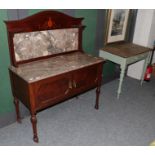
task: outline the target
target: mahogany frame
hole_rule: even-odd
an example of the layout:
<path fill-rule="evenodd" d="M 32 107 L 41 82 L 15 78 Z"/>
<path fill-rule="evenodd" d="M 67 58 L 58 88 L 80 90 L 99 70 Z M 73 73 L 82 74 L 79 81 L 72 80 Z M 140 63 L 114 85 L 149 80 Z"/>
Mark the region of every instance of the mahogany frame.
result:
<path fill-rule="evenodd" d="M 99 109 L 99 100 L 100 88 L 102 80 L 102 69 L 104 60 L 98 63 L 82 68 L 76 69 L 78 70 L 71 71 L 37 81 L 29 83 L 16 74 L 10 69 L 9 70 L 11 83 L 12 93 L 14 98 L 14 102 L 16 111 L 16 118 L 18 122 L 21 122 L 20 114 L 19 109 L 19 100 L 29 109 L 31 116 L 30 120 L 32 121 L 33 137 L 34 142 L 38 142 L 39 140 L 37 132 L 37 120 L 36 115 L 39 111 L 54 105 L 69 98 L 77 95 L 93 88 L 97 88 L 96 91 L 96 100 L 95 109 Z M 52 55 L 40 57 L 38 58 L 26 60 L 18 62 L 15 60 L 15 56 L 13 42 L 13 37 L 15 33 L 30 32 L 48 30 L 56 29 L 73 28 L 79 28 L 79 33 L 78 44 L 79 42 L 78 50 L 71 52 L 84 52 L 82 48 L 82 32 L 85 26 L 82 25 L 83 18 L 77 18 L 71 17 L 62 13 L 54 11 L 48 11 L 44 11 L 28 17 L 20 20 L 12 21 L 5 21 L 7 28 L 8 36 L 8 40 L 10 52 L 11 65 L 18 68 L 22 64 L 43 59 L 47 59 L 54 56 L 62 54 L 67 54 L 72 51 Z M 49 97 L 49 99 L 44 101 L 38 101 L 38 97 L 45 98 Z M 53 98 L 49 96 L 50 92 L 52 95 L 57 92 L 56 97 L 54 96 Z M 81 78 L 81 74 L 86 74 L 85 79 Z M 62 92 L 64 88 L 68 91 Z M 81 86 L 81 81 L 85 84 Z M 62 83 L 62 81 L 66 81 L 66 83 Z M 36 91 L 41 90 L 40 93 Z M 61 85 L 61 89 L 59 89 Z M 48 85 L 48 90 L 47 88 Z"/>

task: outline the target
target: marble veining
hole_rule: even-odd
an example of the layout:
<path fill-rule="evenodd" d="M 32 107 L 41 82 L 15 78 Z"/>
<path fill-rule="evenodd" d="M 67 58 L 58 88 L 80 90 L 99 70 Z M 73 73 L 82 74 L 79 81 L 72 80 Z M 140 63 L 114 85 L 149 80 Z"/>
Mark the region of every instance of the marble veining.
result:
<path fill-rule="evenodd" d="M 67 29 L 63 29 L 49 30 L 32 32 L 20 33 L 15 34 L 13 39 L 14 45 L 15 57 L 16 61 L 28 60 L 34 58 L 50 55 L 52 54 L 63 53 L 63 52 L 77 50 L 78 48 L 78 29 L 76 28 L 71 28 Z"/>
<path fill-rule="evenodd" d="M 67 55 L 62 55 L 46 59 L 23 64 L 18 67 L 11 66 L 10 69 L 15 73 L 25 80 L 30 83 L 33 82 L 56 75 L 81 68 L 103 61 L 103 59 L 102 58 L 94 57 L 91 56 L 80 52 L 74 52 L 76 53 L 65 54 Z"/>

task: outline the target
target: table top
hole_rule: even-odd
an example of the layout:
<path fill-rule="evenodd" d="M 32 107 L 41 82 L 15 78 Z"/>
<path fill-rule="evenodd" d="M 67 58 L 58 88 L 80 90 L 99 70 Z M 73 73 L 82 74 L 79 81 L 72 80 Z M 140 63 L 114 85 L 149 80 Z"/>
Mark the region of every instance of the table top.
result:
<path fill-rule="evenodd" d="M 151 51 L 152 49 L 138 45 L 132 43 L 122 42 L 118 42 L 120 43 L 115 43 L 107 45 L 103 48 L 101 50 L 105 51 L 110 53 L 121 57 L 126 58 L 138 55 L 144 53 Z"/>
<path fill-rule="evenodd" d="M 42 60 L 32 62 L 20 65 L 19 67 L 10 66 L 10 68 L 9 69 L 13 71 L 16 74 L 29 83 L 33 82 L 46 78 L 57 75 L 74 70 L 85 67 L 91 65 L 99 63 L 104 61 L 104 59 L 103 58 L 95 57 L 92 56 L 84 53 L 78 52 L 73 52 L 75 53 L 71 53 L 63 55 L 57 56 L 50 58 Z"/>

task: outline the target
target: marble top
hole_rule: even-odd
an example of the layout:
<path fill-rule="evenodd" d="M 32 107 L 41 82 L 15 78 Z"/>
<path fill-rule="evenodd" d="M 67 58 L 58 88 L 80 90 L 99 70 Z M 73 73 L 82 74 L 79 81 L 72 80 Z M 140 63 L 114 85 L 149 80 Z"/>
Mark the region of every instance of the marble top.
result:
<path fill-rule="evenodd" d="M 14 44 L 15 58 L 17 62 L 45 56 L 55 54 L 66 52 L 73 51 L 78 49 L 78 28 L 68 28 L 64 29 L 60 29 L 48 30 L 31 32 L 19 33 L 15 34 L 13 40 Z"/>
<path fill-rule="evenodd" d="M 103 48 L 100 50 L 103 50 L 112 54 L 117 55 L 121 57 L 126 58 L 134 56 L 147 52 L 148 52 L 152 49 L 138 45 L 131 43 L 123 42 L 121 43 L 115 43 L 107 45 Z"/>
<path fill-rule="evenodd" d="M 78 52 L 73 52 L 75 53 L 71 53 L 63 55 L 53 57 L 46 59 L 23 64 L 17 67 L 12 66 L 11 65 L 9 69 L 13 71 L 16 74 L 29 83 L 37 81 L 43 79 L 53 76 L 70 71 L 75 70 L 79 68 L 83 68 L 83 67 L 91 65 L 97 63 L 102 62 L 103 60 L 102 58 L 96 57 L 91 56 L 84 53 Z"/>

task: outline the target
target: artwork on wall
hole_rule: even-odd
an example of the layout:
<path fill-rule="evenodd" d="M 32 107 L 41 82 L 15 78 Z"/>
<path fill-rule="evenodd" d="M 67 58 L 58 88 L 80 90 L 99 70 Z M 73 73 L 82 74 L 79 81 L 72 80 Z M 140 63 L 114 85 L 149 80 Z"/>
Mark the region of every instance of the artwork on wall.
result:
<path fill-rule="evenodd" d="M 128 22 L 130 11 L 129 9 L 111 9 L 113 10 L 108 10 L 107 23 L 106 35 L 106 39 L 105 44 L 121 41 L 124 41 L 126 36 L 127 26 L 128 28 Z"/>

